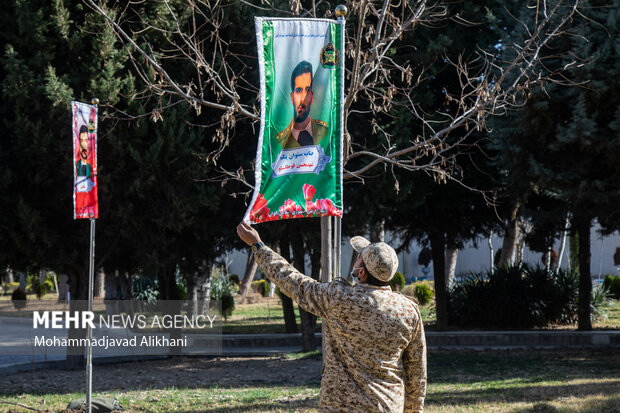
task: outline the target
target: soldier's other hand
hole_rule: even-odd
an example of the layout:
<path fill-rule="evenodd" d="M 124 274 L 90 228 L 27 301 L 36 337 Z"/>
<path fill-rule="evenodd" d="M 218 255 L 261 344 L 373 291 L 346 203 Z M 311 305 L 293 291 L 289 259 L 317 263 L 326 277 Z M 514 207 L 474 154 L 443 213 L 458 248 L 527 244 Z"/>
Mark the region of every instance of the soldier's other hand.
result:
<path fill-rule="evenodd" d="M 256 243 L 261 241 L 260 235 L 258 233 L 255 229 L 246 223 L 242 221 L 237 227 L 237 233 L 241 240 L 250 246 Z"/>

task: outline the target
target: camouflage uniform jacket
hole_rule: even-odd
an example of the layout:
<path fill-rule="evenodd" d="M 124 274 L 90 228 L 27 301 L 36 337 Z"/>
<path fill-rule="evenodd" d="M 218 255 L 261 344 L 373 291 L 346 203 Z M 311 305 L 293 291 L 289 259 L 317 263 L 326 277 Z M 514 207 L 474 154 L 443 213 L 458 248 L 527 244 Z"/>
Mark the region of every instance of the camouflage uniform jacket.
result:
<path fill-rule="evenodd" d="M 402 294 L 392 292 L 389 286 L 379 287 L 362 284 L 351 286 L 345 282 L 320 283 L 298 272 L 294 267 L 268 247 L 263 247 L 255 253 L 256 261 L 268 277 L 288 296 L 297 301 L 300 307 L 322 318 L 325 329 L 324 365 L 320 393 L 320 412 L 422 412 L 426 390 L 426 347 L 422 320 L 416 303 Z"/>

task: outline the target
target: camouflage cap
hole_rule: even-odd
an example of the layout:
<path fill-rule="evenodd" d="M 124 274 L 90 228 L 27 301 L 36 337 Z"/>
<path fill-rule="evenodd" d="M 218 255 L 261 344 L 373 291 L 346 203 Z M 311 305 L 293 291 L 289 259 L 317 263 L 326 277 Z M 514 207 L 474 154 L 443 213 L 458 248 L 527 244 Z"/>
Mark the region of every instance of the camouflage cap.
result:
<path fill-rule="evenodd" d="M 385 242 L 371 243 L 366 239 L 360 236 L 355 236 L 349 241 L 355 251 L 361 254 L 362 259 L 371 275 L 380 281 L 387 282 L 391 280 L 397 270 L 399 262 L 395 250 Z"/>

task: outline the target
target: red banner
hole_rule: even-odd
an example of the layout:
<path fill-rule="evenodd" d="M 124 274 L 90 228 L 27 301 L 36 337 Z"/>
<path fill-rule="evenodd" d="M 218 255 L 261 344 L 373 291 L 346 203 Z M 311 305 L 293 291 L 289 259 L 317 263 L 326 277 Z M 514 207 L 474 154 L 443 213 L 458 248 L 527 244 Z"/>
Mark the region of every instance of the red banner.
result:
<path fill-rule="evenodd" d="M 74 190 L 73 198 L 74 202 L 74 219 L 89 218 L 98 218 L 97 168 L 97 107 L 95 106 L 73 101 L 71 105 L 73 116 L 72 126 L 73 134 L 73 148 Z"/>

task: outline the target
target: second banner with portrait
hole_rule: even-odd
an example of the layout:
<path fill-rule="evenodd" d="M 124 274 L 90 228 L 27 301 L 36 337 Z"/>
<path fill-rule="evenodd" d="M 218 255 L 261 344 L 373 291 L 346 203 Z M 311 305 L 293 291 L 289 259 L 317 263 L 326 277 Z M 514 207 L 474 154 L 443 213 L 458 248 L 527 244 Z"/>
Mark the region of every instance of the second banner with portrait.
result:
<path fill-rule="evenodd" d="M 343 115 L 342 111 L 344 75 L 344 24 L 329 19 L 300 19 L 256 18 L 256 26 L 260 71 L 261 103 L 261 126 L 259 136 L 256 163 L 256 187 L 245 219 L 255 223 L 293 218 L 328 216 L 342 216 L 342 157 Z"/>

